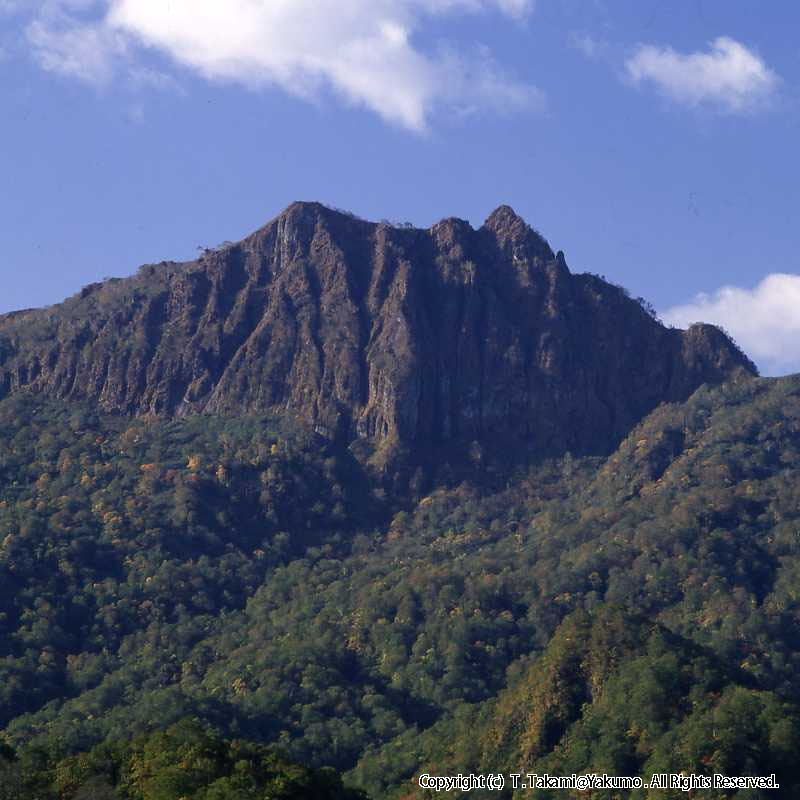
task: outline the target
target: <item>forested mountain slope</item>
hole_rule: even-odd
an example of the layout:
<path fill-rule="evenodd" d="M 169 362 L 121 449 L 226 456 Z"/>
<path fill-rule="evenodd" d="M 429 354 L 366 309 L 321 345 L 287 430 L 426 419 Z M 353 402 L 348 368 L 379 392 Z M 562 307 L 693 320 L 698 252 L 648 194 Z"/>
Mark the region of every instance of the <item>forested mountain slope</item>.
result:
<path fill-rule="evenodd" d="M 188 417 L 172 421 L 103 416 L 90 408 L 18 393 L 0 403 L 0 577 L 3 628 L 0 684 L 6 738 L 14 747 L 52 746 L 75 750 L 194 715 L 233 735 L 273 743 L 292 759 L 311 766 L 334 766 L 375 796 L 408 793 L 414 774 L 433 765 L 506 769 L 518 761 L 555 770 L 688 768 L 751 771 L 751 763 L 780 773 L 787 798 L 797 778 L 789 754 L 800 748 L 796 723 L 800 681 L 800 378 L 746 379 L 697 390 L 685 403 L 661 405 L 636 426 L 609 457 L 560 456 L 505 475 L 474 462 L 471 479 L 437 483 L 415 498 L 388 495 L 344 448 L 301 427 L 264 417 Z M 584 644 L 572 650 L 565 633 L 572 629 Z"/>
<path fill-rule="evenodd" d="M 343 787 L 340 777 L 330 770 L 313 770 L 287 762 L 266 746 L 242 740 L 227 740 L 196 722 L 185 720 L 162 731 L 139 735 L 128 741 L 101 743 L 84 753 L 74 754 L 30 748 L 19 756 L 9 748 L 0 746 L 0 799 L 5 800 L 61 800 L 66 797 L 81 800 L 170 800 L 190 797 L 196 800 L 237 800 L 241 798 L 258 798 L 262 800 L 364 800 L 363 792 Z"/>
<path fill-rule="evenodd" d="M 595 790 L 582 793 L 531 786 L 527 774 L 566 776 L 586 774 L 639 777 L 648 782 L 654 774 L 780 775 L 778 796 L 795 798 L 800 786 L 795 754 L 800 743 L 800 706 L 755 686 L 747 674 L 724 663 L 716 654 L 666 630 L 663 626 L 614 606 L 600 606 L 589 612 L 578 610 L 565 617 L 540 657 L 519 660 L 509 672 L 509 685 L 494 699 L 460 708 L 416 737 L 406 737 L 384 748 L 377 756 L 367 755 L 356 771 L 359 778 L 380 787 L 383 771 L 410 750 L 428 773 L 443 775 L 463 773 L 490 774 L 518 775 L 516 791 L 512 785 L 506 795 L 517 797 L 619 797 L 621 792 Z M 621 794 L 639 798 L 686 797 L 686 791 L 675 787 L 641 788 Z M 425 796 L 425 792 L 401 786 L 388 790 L 391 796 Z M 703 789 L 704 798 L 729 798 L 731 791 Z"/>

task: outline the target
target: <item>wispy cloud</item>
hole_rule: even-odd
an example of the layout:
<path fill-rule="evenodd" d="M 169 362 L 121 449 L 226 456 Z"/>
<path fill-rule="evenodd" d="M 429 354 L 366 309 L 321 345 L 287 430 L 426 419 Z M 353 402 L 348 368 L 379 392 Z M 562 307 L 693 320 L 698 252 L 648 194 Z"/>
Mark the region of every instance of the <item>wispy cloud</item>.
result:
<path fill-rule="evenodd" d="M 778 78 L 759 56 L 739 42 L 729 37 L 721 36 L 712 41 L 707 52 L 681 53 L 671 48 L 641 44 L 625 64 L 628 77 L 636 84 L 650 84 L 674 101 L 687 106 L 711 105 L 729 112 L 747 112 L 763 106 L 776 89 Z"/>
<path fill-rule="evenodd" d="M 609 49 L 609 43 L 604 39 L 589 33 L 573 31 L 569 34 L 568 41 L 569 45 L 580 52 L 588 59 L 594 60 L 605 56 Z"/>
<path fill-rule="evenodd" d="M 64 22 L 56 25 L 51 21 L 35 20 L 28 27 L 27 36 L 41 66 L 46 70 L 73 77 L 98 86 L 108 84 L 114 75 L 118 62 L 126 55 L 127 43 L 123 36 L 101 24 Z"/>
<path fill-rule="evenodd" d="M 387 120 L 413 130 L 423 131 L 436 108 L 512 111 L 540 106 L 543 96 L 539 89 L 506 76 L 487 51 L 457 52 L 450 45 L 428 53 L 417 44 L 417 36 L 437 15 L 498 12 L 518 22 L 531 14 L 534 0 L 291 0 L 91 0 L 47 0 L 47 12 L 31 22 L 26 32 L 42 67 L 96 84 L 107 84 L 122 66 L 129 69 L 140 47 L 154 50 L 209 80 L 234 82 L 253 87 L 278 87 L 294 95 L 310 99 L 329 88 L 348 104 L 369 108 Z M 73 13 L 76 4 L 83 9 L 100 6 L 103 12 L 89 16 Z"/>
<path fill-rule="evenodd" d="M 22 10 L 23 10 L 24 6 L 23 0 L 0 0 L 0 14 L 9 15 L 17 13 Z"/>
<path fill-rule="evenodd" d="M 775 273 L 768 276 L 752 289 L 729 286 L 721 288 L 712 294 L 700 294 L 690 303 L 671 308 L 661 314 L 662 319 L 669 324 L 684 327 L 699 321 L 721 325 L 733 336 L 746 353 L 758 363 L 763 374 L 776 375 L 800 371 L 800 275 Z"/>
<path fill-rule="evenodd" d="M 534 3 L 533 0 L 497 0 L 498 5 L 505 13 L 518 18 L 522 18 L 526 16 L 532 11 Z"/>

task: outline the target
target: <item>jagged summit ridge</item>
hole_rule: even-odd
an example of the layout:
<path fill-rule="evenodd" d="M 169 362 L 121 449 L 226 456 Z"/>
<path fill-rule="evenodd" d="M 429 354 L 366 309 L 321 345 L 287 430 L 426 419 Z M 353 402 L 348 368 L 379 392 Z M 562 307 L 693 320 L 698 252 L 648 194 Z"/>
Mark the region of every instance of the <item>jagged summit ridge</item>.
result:
<path fill-rule="evenodd" d="M 664 328 L 621 290 L 590 275 L 571 275 L 561 252 L 555 257 L 548 243 L 507 206 L 500 206 L 477 231 L 464 221 L 448 218 L 426 230 L 367 222 L 316 203 L 293 203 L 281 215 L 242 241 L 205 254 L 194 262 L 151 265 L 129 279 L 96 284 L 54 308 L 0 317 L 0 396 L 23 388 L 63 398 L 96 400 L 104 409 L 130 414 L 183 415 L 196 412 L 232 413 L 276 411 L 300 417 L 329 437 L 412 443 L 457 439 L 526 442 L 534 449 L 585 452 L 609 449 L 657 403 L 683 399 L 701 384 L 754 373 L 754 367 L 719 330 L 706 325 L 684 332 Z"/>

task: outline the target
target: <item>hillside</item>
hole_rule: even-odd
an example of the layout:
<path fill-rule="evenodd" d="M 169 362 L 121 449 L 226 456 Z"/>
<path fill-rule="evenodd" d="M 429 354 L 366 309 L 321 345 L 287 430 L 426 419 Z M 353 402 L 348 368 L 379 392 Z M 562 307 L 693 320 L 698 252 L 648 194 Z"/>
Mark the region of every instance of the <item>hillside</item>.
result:
<path fill-rule="evenodd" d="M 263 800 L 365 800 L 363 793 L 343 786 L 340 778 L 331 770 L 313 770 L 286 761 L 268 747 L 239 739 L 227 740 L 197 722 L 185 720 L 162 731 L 137 736 L 130 741 L 99 744 L 87 752 L 76 754 L 30 750 L 19 756 L 11 749 L 0 745 L 0 799 L 5 800 L 60 800 L 65 797 L 80 800 L 115 800 L 120 797 L 136 800 L 162 800 L 191 797 L 197 800 L 234 800 L 238 798 L 259 798 Z"/>
<path fill-rule="evenodd" d="M 416 746 L 420 763 L 433 774 L 494 773 L 517 774 L 518 786 L 509 796 L 538 798 L 573 797 L 615 797 L 621 794 L 597 790 L 587 793 L 548 790 L 530 785 L 527 774 L 570 776 L 576 774 L 649 777 L 658 774 L 781 775 L 781 796 L 795 797 L 800 786 L 795 761 L 800 739 L 800 706 L 754 687 L 746 675 L 723 664 L 713 653 L 636 614 L 611 606 L 600 606 L 590 612 L 576 610 L 563 621 L 540 657 L 515 665 L 507 687 L 494 699 L 475 706 L 463 706 L 455 715 L 424 731 Z M 629 795 L 639 798 L 686 797 L 683 789 L 636 789 Z M 394 755 L 388 747 L 382 763 L 368 757 L 359 771 L 378 773 Z M 705 789 L 701 796 L 716 799 L 731 796 L 726 790 Z M 407 796 L 404 788 L 396 796 Z"/>
<path fill-rule="evenodd" d="M 512 763 L 513 752 L 530 753 L 528 762 L 581 768 L 608 764 L 646 766 L 666 762 L 669 748 L 691 729 L 695 761 L 703 770 L 708 720 L 748 718 L 758 727 L 758 758 L 795 781 L 785 759 L 786 747 L 797 747 L 795 719 L 800 677 L 797 581 L 800 559 L 797 465 L 800 461 L 800 381 L 756 379 L 697 391 L 686 403 L 661 406 L 639 424 L 609 458 L 559 458 L 516 473 L 503 490 L 492 492 L 467 484 L 444 486 L 400 509 L 367 479 L 357 462 L 321 448 L 314 434 L 282 432 L 262 419 L 127 420 L 21 395 L 0 403 L 2 426 L 2 580 L 6 651 L 0 663 L 7 738 L 14 746 L 59 741 L 68 751 L 195 715 L 232 734 L 274 743 L 300 763 L 351 770 L 349 779 L 379 797 L 405 785 L 426 764 Z M 526 705 L 513 696 L 543 682 L 525 676 L 564 639 L 552 638 L 566 618 L 610 605 L 638 615 L 613 640 L 622 655 L 596 680 L 591 672 L 558 690 L 575 692 L 575 709 L 543 738 L 534 732 L 542 723 L 520 721 L 519 739 L 501 731 L 514 718 L 492 710 Z M 631 689 L 642 699 L 620 719 L 614 703 Z M 654 684 L 632 689 L 645 667 L 655 671 Z M 645 718 L 665 701 L 670 711 L 643 729 Z M 579 712 L 587 686 L 595 686 L 590 710 Z M 676 658 L 674 680 L 658 664 Z M 536 703 L 550 705 L 545 684 Z"/>

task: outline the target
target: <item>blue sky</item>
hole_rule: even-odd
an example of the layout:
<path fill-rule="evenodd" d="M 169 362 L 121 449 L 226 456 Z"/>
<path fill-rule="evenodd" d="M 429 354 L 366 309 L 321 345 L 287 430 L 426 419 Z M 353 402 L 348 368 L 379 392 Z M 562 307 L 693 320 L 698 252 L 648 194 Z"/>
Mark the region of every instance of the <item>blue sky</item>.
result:
<path fill-rule="evenodd" d="M 566 256 L 571 270 L 596 272 L 652 301 L 667 321 L 683 325 L 701 318 L 724 325 L 769 375 L 800 370 L 800 255 L 798 251 L 800 80 L 800 5 L 729 0 L 336 0 L 0 0 L 0 195 L 1 311 L 54 303 L 95 279 L 131 274 L 141 262 L 193 258 L 197 247 L 238 239 L 263 224 L 295 199 L 318 200 L 371 219 L 385 218 L 427 226 L 446 216 L 462 216 L 478 227 L 495 206 L 508 202 Z"/>

